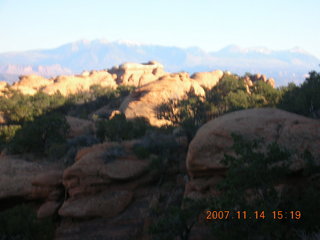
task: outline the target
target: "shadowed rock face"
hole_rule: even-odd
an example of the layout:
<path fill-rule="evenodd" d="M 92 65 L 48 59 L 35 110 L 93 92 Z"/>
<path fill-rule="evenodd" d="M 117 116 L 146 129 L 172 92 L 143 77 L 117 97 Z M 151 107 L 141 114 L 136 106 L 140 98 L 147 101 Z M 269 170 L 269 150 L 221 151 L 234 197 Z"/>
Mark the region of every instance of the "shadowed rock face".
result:
<path fill-rule="evenodd" d="M 0 156 L 0 201 L 10 199 L 18 198 L 22 201 L 29 200 L 34 200 L 41 201 L 42 203 L 38 210 L 37 215 L 40 218 L 51 216 L 56 213 L 62 202 L 64 193 L 64 189 L 62 185 L 62 174 L 63 170 L 58 165 L 54 164 L 31 162 L 21 158 L 22 157 L 8 156 Z"/>
<path fill-rule="evenodd" d="M 56 232 L 56 239 L 70 240 L 73 239 L 140 239 L 147 234 L 147 227 L 149 214 L 150 210 L 149 203 L 153 193 L 157 191 L 156 186 L 149 185 L 155 178 L 148 170 L 150 159 L 140 159 L 134 154 L 132 148 L 138 141 L 130 141 L 121 143 L 109 142 L 95 145 L 90 147 L 84 148 L 78 152 L 75 158 L 76 162 L 64 171 L 63 177 L 63 181 L 67 194 L 67 198 L 59 210 L 59 215 L 63 217 L 62 222 Z M 73 222 L 68 222 L 71 217 Z"/>
<path fill-rule="evenodd" d="M 13 156 L 0 156 L 0 199 L 4 199 L 14 197 L 19 197 L 28 199 L 32 199 L 37 198 L 33 193 L 34 190 L 32 185 L 32 181 L 34 177 L 45 172 L 47 172 L 56 168 L 56 166 L 50 165 L 40 164 L 36 162 L 30 162 L 23 159 L 19 157 Z"/>
<path fill-rule="evenodd" d="M 70 167 L 65 170 L 63 176 L 63 183 L 67 191 L 69 198 L 64 203 L 62 207 L 58 213 L 63 216 L 80 218 L 89 217 L 96 217 L 100 216 L 107 217 L 114 217 L 126 208 L 132 200 L 134 189 L 141 184 L 139 178 L 146 172 L 149 162 L 148 160 L 140 160 L 133 154 L 132 149 L 135 142 L 125 142 L 121 144 L 117 143 L 106 143 L 95 145 L 91 147 L 85 148 L 79 151 L 76 157 L 76 162 Z"/>
<path fill-rule="evenodd" d="M 196 198 L 203 196 L 213 196 L 219 194 L 216 186 L 224 176 L 227 169 L 220 161 L 224 158 L 224 154 L 232 155 L 234 153 L 232 149 L 233 141 L 231 134 L 234 133 L 241 135 L 247 139 L 252 139 L 263 138 L 264 140 L 262 147 L 266 146 L 271 143 L 275 142 L 292 152 L 292 161 L 290 167 L 292 172 L 299 172 L 306 167 L 306 161 L 300 156 L 306 150 L 311 152 L 315 159 L 319 159 L 320 155 L 320 122 L 316 120 L 311 119 L 284 111 L 270 108 L 264 108 L 260 109 L 249 109 L 226 114 L 207 123 L 200 128 L 189 146 L 186 163 L 188 172 L 192 180 L 186 184 L 185 191 L 185 197 Z M 315 163 L 320 165 L 320 161 Z"/>
<path fill-rule="evenodd" d="M 70 127 L 68 134 L 68 138 L 72 138 L 88 134 L 92 133 L 94 129 L 94 125 L 91 121 L 74 117 L 70 116 L 66 116 L 66 119 Z"/>

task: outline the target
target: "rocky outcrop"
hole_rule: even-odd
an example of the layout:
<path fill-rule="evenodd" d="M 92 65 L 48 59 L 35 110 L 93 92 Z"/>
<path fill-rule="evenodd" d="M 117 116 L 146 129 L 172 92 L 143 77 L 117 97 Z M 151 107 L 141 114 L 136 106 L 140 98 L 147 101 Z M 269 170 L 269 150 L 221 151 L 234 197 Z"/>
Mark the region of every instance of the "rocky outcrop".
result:
<path fill-rule="evenodd" d="M 217 186 L 225 178 L 228 167 L 221 162 L 226 154 L 233 156 L 235 154 L 232 148 L 233 143 L 232 133 L 240 135 L 249 140 L 258 139 L 263 139 L 260 150 L 264 151 L 266 146 L 271 143 L 275 142 L 280 146 L 290 151 L 291 157 L 289 167 L 292 173 L 284 175 L 281 183 L 277 182 L 275 186 L 276 191 L 280 194 L 285 189 L 295 189 L 295 193 L 298 188 L 306 188 L 310 181 L 316 183 L 319 173 L 307 178 L 303 173 L 303 170 L 308 167 L 309 162 L 301 156 L 307 150 L 314 156 L 315 164 L 320 165 L 319 159 L 320 155 L 320 122 L 315 120 L 284 111 L 278 109 L 266 108 L 259 109 L 250 109 L 229 113 L 210 121 L 201 127 L 192 141 L 189 146 L 186 164 L 190 180 L 186 183 L 184 197 L 195 199 L 210 197 L 219 197 L 221 190 Z M 198 233 L 196 228 L 192 230 L 192 236 L 195 232 L 199 236 L 204 233 L 210 233 L 209 229 L 203 224 L 203 229 Z M 251 199 L 257 196 L 253 194 L 247 199 Z"/>
<path fill-rule="evenodd" d="M 68 133 L 68 137 L 71 138 L 72 138 L 84 135 L 91 134 L 94 130 L 94 125 L 91 121 L 74 117 L 70 116 L 66 116 L 67 123 L 69 124 L 70 128 Z"/>
<path fill-rule="evenodd" d="M 320 132 L 316 129 L 320 129 L 320 122 L 315 120 L 277 109 L 269 108 L 254 109 L 244 110 L 226 114 L 207 123 L 200 128 L 190 144 L 187 159 L 187 168 L 190 176 L 210 176 L 217 172 L 222 171 L 227 168 L 220 161 L 224 158 L 224 154 L 232 154 L 231 147 L 234 143 L 230 133 L 235 133 L 243 136 L 249 139 L 263 138 L 266 144 L 273 142 L 277 142 L 281 146 L 293 152 L 291 170 L 296 171 L 303 169 L 305 163 L 300 155 L 306 150 L 310 151 L 314 155 L 315 159 L 319 159 L 320 155 Z"/>
<path fill-rule="evenodd" d="M 63 183 L 67 191 L 69 198 L 63 205 L 59 212 L 60 216 L 79 217 L 77 218 L 92 216 L 100 216 L 109 217 L 114 216 L 123 210 L 131 202 L 134 189 L 144 182 L 141 178 L 148 168 L 149 160 L 141 160 L 136 157 L 132 149 L 135 142 L 114 143 L 110 142 L 96 145 L 80 150 L 76 157 L 76 162 L 70 167 L 65 170 L 63 176 Z M 87 204 L 84 206 L 84 201 Z M 88 199 L 95 199 L 89 201 Z"/>
<path fill-rule="evenodd" d="M 5 156 L 0 156 L 0 200 L 3 199 L 17 198 L 26 199 L 42 199 L 53 198 L 51 190 L 61 182 L 62 171 L 57 164 L 40 163 L 35 161 L 28 161 L 18 156 Z M 61 174 L 60 175 L 60 180 L 57 180 L 57 175 Z"/>
<path fill-rule="evenodd" d="M 106 71 L 93 71 L 91 72 L 85 72 L 81 75 L 57 76 L 59 77 L 49 79 L 36 75 L 29 75 L 20 77 L 18 82 L 14 83 L 12 86 L 13 89 L 18 90 L 27 95 L 33 95 L 40 90 L 50 95 L 54 94 L 58 92 L 65 96 L 76 93 L 85 91 L 89 91 L 91 86 L 95 85 L 99 85 L 105 87 L 116 88 L 115 77 Z"/>
<path fill-rule="evenodd" d="M 109 72 L 116 75 L 117 77 L 117 84 L 122 85 L 130 85 L 134 86 L 139 87 L 146 84 L 156 80 L 167 73 L 164 72 L 163 65 L 155 61 L 150 61 L 150 62 L 143 64 L 131 63 L 127 63 L 123 64 L 118 67 L 113 67 Z"/>
<path fill-rule="evenodd" d="M 33 199 L 32 191 L 33 193 L 33 188 L 31 183 L 34 177 L 38 174 L 48 171 L 52 166 L 40 164 L 35 162 L 30 162 L 25 160 L 20 157 L 16 156 L 0 156 L 0 199 L 7 199 L 15 197 L 29 199 Z"/>
<path fill-rule="evenodd" d="M 27 95 L 33 95 L 40 90 L 51 95 L 59 92 L 64 96 L 77 93 L 78 92 L 89 91 L 91 86 L 98 85 L 105 87 L 115 88 L 119 85 L 129 85 L 138 87 L 153 81 L 166 74 L 161 64 L 154 61 L 151 61 L 145 64 L 126 63 L 108 70 L 94 71 L 85 71 L 80 75 L 64 75 L 49 79 L 36 75 L 24 75 L 19 77 L 19 81 L 12 85 L 12 89 L 18 90 Z M 0 85 L 0 91 L 2 86 Z"/>
<path fill-rule="evenodd" d="M 109 218 L 117 216 L 120 213 L 132 202 L 133 193 L 129 191 L 105 191 L 92 195 L 84 196 L 75 200 L 70 200 L 66 201 L 60 209 L 59 212 L 60 215 L 66 217 L 80 218 L 99 217 L 104 217 Z"/>
<path fill-rule="evenodd" d="M 125 114 L 128 119 L 139 117 L 143 117 L 149 120 L 150 124 L 156 126 L 160 126 L 168 124 L 171 124 L 168 120 L 158 119 L 157 114 L 158 108 L 162 103 L 166 103 L 170 100 L 180 100 L 186 97 L 186 92 L 193 91 L 196 95 L 204 96 L 205 92 L 199 83 L 206 84 L 206 78 L 200 75 L 196 75 L 198 80 L 190 78 L 188 73 L 178 73 L 164 76 L 153 82 L 143 86 L 135 90 L 131 95 L 127 97 L 121 105 L 120 110 Z"/>
<path fill-rule="evenodd" d="M 32 201 L 42 202 L 37 212 L 37 216 L 40 218 L 51 216 L 56 213 L 63 200 L 64 193 L 64 189 L 62 185 L 62 175 L 63 171 L 59 165 L 50 163 L 32 161 L 28 161 L 18 156 L 11 156 L 0 156 L 0 202 L 3 201 L 10 203 L 11 199 L 19 199 L 20 202 L 33 200 Z"/>
<path fill-rule="evenodd" d="M 2 92 L 6 90 L 8 86 L 8 83 L 3 81 L 0 81 L 0 97 L 2 94 Z"/>
<path fill-rule="evenodd" d="M 266 75 L 258 73 L 258 74 L 251 75 L 249 76 L 245 76 L 244 79 L 245 82 L 248 87 L 254 86 L 253 85 L 254 83 L 258 81 L 262 81 L 268 84 L 274 88 L 275 88 L 275 80 L 272 78 L 267 78 Z"/>
<path fill-rule="evenodd" d="M 63 170 L 53 170 L 37 175 L 32 181 L 32 199 L 42 200 L 43 204 L 39 208 L 37 212 L 37 218 L 43 218 L 48 217 L 56 214 L 64 199 L 65 192 L 62 183 L 62 176 Z"/>
<path fill-rule="evenodd" d="M 191 77 L 191 78 L 196 80 L 200 85 L 201 86 L 206 88 L 209 89 L 213 88 L 219 81 L 223 76 L 223 71 L 219 70 L 214 70 L 216 71 L 208 72 L 202 72 L 194 73 Z"/>
<path fill-rule="evenodd" d="M 53 83 L 53 81 L 52 79 L 48 79 L 37 75 L 24 75 L 19 77 L 19 81 L 17 82 L 12 85 L 12 88 L 16 90 L 20 90 L 23 94 L 32 95 L 34 94 L 41 89 L 46 86 Z"/>
<path fill-rule="evenodd" d="M 66 190 L 66 199 L 58 212 L 63 219 L 55 234 L 55 239 L 59 240 L 84 239 L 141 239 L 148 234 L 148 219 L 150 212 L 150 208 L 149 204 L 151 195 L 159 189 L 151 184 L 155 177 L 150 173 L 149 169 L 150 159 L 140 159 L 133 153 L 133 148 L 138 142 L 137 140 L 119 143 L 109 142 L 84 148 L 78 152 L 75 158 L 75 163 L 64 171 L 63 178 L 63 184 Z M 69 219 L 73 219 L 70 223 Z"/>
<path fill-rule="evenodd" d="M 83 75 L 65 76 L 60 76 L 54 79 L 52 84 L 50 84 L 41 89 L 46 93 L 50 95 L 59 92 L 65 96 L 67 95 L 85 91 L 89 91 L 91 86 L 96 85 L 100 85 L 101 87 L 105 87 L 116 88 L 117 86 L 113 75 L 106 71 L 93 71 L 89 73 L 84 73 Z"/>

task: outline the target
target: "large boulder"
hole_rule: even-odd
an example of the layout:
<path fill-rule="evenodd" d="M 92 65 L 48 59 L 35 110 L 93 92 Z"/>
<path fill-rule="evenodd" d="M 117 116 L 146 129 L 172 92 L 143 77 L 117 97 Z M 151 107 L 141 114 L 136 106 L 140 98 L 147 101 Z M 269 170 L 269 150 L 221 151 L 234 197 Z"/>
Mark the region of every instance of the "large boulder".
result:
<path fill-rule="evenodd" d="M 85 91 L 89 91 L 91 86 L 95 85 L 99 85 L 105 87 L 116 88 L 117 86 L 115 81 L 114 76 L 107 71 L 101 70 L 103 71 L 93 71 L 89 73 L 85 73 L 81 75 L 61 76 L 56 77 L 58 78 L 53 79 L 53 83 L 50 84 L 41 89 L 49 95 L 59 92 L 63 95 L 66 96 L 70 94 L 74 94 Z"/>
<path fill-rule="evenodd" d="M 3 95 L 3 92 L 6 91 L 7 87 L 9 86 L 7 82 L 1 81 L 0 82 L 0 96 Z"/>
<path fill-rule="evenodd" d="M 261 108 L 259 109 L 253 109 L 245 110 L 229 113 L 210 121 L 201 127 L 190 144 L 187 157 L 187 169 L 191 177 L 204 176 L 211 176 L 222 171 L 227 167 L 219 162 L 224 158 L 224 154 L 232 154 L 231 146 L 233 145 L 232 132 L 241 135 L 249 139 L 263 138 L 266 143 L 276 142 L 281 146 L 289 150 L 293 153 L 292 159 L 294 160 L 291 166 L 292 171 L 301 170 L 304 166 L 304 161 L 300 155 L 306 150 L 310 151 L 316 159 L 320 159 L 320 122 L 315 120 L 291 113 L 282 110 L 270 108 Z"/>
<path fill-rule="evenodd" d="M 93 132 L 94 130 L 94 125 L 91 121 L 74 117 L 70 116 L 66 116 L 66 119 L 70 127 L 68 134 L 68 137 L 72 138 L 80 136 L 89 134 Z"/>
<path fill-rule="evenodd" d="M 19 77 L 19 81 L 13 84 L 12 87 L 13 89 L 21 91 L 24 94 L 32 95 L 34 94 L 41 89 L 46 86 L 53 83 L 53 81 L 52 79 L 48 79 L 41 76 L 36 75 L 32 74 L 34 75 L 23 75 Z"/>
<path fill-rule="evenodd" d="M 59 210 L 59 215 L 66 217 L 82 218 L 95 217 L 112 217 L 116 216 L 124 210 L 132 201 L 133 193 L 129 191 L 117 191 L 113 192 L 109 191 L 105 191 L 91 196 L 84 196 L 75 200 L 74 199 L 70 199 L 64 202 L 62 207 Z"/>
<path fill-rule="evenodd" d="M 137 89 L 127 97 L 121 105 L 120 110 L 125 114 L 128 119 L 139 117 L 143 117 L 149 120 L 150 124 L 156 126 L 160 126 L 165 125 L 171 123 L 169 121 L 157 118 L 157 110 L 160 105 L 169 101 L 170 100 L 178 100 L 182 99 L 186 97 L 186 93 L 193 90 L 195 94 L 203 96 L 205 95 L 204 89 L 200 85 L 198 81 L 190 78 L 188 73 L 178 73 L 164 76 L 155 81 L 141 87 Z"/>
<path fill-rule="evenodd" d="M 139 186 L 141 186 L 150 181 L 150 178 L 144 176 L 148 169 L 150 160 L 146 159 L 142 160 L 137 157 L 133 152 L 133 148 L 137 141 L 131 141 L 122 143 L 108 142 L 81 149 L 77 154 L 75 158 L 76 162 L 64 171 L 63 178 L 63 183 L 69 196 L 68 200 L 63 203 L 62 207 L 59 211 L 59 215 L 66 216 L 79 217 L 79 218 L 96 216 L 112 217 L 120 213 L 131 202 L 134 190 Z"/>
<path fill-rule="evenodd" d="M 20 198 L 31 199 L 41 199 L 44 195 L 48 194 L 47 189 L 44 192 L 35 194 L 35 190 L 32 184 L 35 177 L 40 174 L 48 173 L 48 172 L 58 168 L 56 165 L 49 164 L 27 161 L 17 156 L 0 156 L 0 199 Z M 41 195 L 41 197 L 38 196 Z"/>
<path fill-rule="evenodd" d="M 194 73 L 191 77 L 191 78 L 196 80 L 201 86 L 209 89 L 213 88 L 219 81 L 223 76 L 223 71 L 219 70 L 214 70 L 216 71 L 208 72 L 202 72 Z"/>
<path fill-rule="evenodd" d="M 43 202 L 39 208 L 37 212 L 37 218 L 43 218 L 48 217 L 54 215 L 58 210 L 62 203 L 64 199 L 64 194 L 65 192 L 62 183 L 62 174 L 64 172 L 60 169 L 58 170 L 51 170 L 47 172 L 38 174 L 33 178 L 32 182 L 32 199 L 42 200 Z"/>
<path fill-rule="evenodd" d="M 155 61 L 151 61 L 149 62 L 144 64 L 132 63 L 127 63 L 123 64 L 118 67 L 113 67 L 109 72 L 117 75 L 117 83 L 120 85 L 130 85 L 134 86 L 139 87 L 143 85 L 156 80 L 167 73 L 164 72 L 163 65 Z"/>

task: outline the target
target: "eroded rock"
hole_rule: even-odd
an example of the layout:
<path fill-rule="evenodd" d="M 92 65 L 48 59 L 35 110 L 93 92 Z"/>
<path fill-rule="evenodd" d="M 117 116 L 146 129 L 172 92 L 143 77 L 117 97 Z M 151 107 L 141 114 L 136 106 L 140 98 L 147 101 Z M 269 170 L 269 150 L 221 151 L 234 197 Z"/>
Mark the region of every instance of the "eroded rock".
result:
<path fill-rule="evenodd" d="M 114 67 L 110 70 L 109 71 L 117 76 L 117 83 L 120 85 L 130 85 L 134 86 L 139 87 L 146 84 L 156 80 L 167 73 L 164 72 L 163 65 L 155 61 L 151 61 L 149 62 L 144 64 L 132 63 L 127 63 L 123 64 L 118 67 Z"/>
<path fill-rule="evenodd" d="M 188 171 L 191 176 L 200 176 L 211 175 L 215 172 L 219 172 L 226 168 L 220 161 L 224 158 L 224 154 L 232 154 L 231 147 L 234 143 L 230 133 L 235 133 L 243 136 L 248 139 L 263 138 L 266 143 L 276 142 L 281 146 L 289 150 L 293 151 L 293 161 L 291 168 L 294 172 L 303 168 L 305 163 L 301 158 L 300 154 L 307 150 L 311 152 L 317 160 L 320 155 L 320 125 L 319 121 L 277 109 L 267 108 L 261 108 L 259 109 L 251 109 L 234 112 L 226 114 L 207 123 L 200 128 L 190 144 L 187 159 L 187 165 Z"/>
<path fill-rule="evenodd" d="M 70 199 L 64 202 L 62 206 L 59 210 L 59 215 L 66 217 L 82 218 L 87 217 L 114 217 L 120 213 L 129 205 L 132 200 L 133 195 L 132 192 L 126 191 L 115 191 L 113 192 L 109 191 L 106 191 L 95 194 L 96 195 L 85 196 L 75 199 Z"/>
<path fill-rule="evenodd" d="M 172 124 L 168 121 L 163 119 L 158 119 L 157 115 L 158 113 L 158 108 L 161 104 L 166 103 L 170 100 L 180 100 L 186 97 L 186 92 L 193 91 L 197 95 L 204 96 L 205 94 L 204 89 L 202 88 L 197 80 L 190 78 L 188 73 L 179 73 L 175 74 L 171 74 L 160 78 L 156 81 L 152 82 L 137 89 L 127 97 L 121 105 L 120 110 L 125 114 L 128 119 L 139 117 L 143 117 L 149 120 L 150 124 L 156 126 L 162 126 L 168 124 Z"/>

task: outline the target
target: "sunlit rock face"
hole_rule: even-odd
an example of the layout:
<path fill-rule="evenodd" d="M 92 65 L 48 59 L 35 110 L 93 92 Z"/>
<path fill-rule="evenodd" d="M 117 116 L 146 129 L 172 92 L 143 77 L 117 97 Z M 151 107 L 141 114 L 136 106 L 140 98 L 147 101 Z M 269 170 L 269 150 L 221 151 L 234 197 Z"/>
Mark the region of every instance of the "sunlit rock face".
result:
<path fill-rule="evenodd" d="M 126 63 L 121 65 L 117 67 L 113 67 L 113 68 L 109 70 L 109 72 L 117 76 L 116 80 L 118 85 L 128 85 L 132 86 L 139 87 L 146 84 L 156 80 L 166 74 L 164 70 L 163 65 L 155 61 L 151 61 L 149 62 L 144 64 L 132 63 Z"/>
<path fill-rule="evenodd" d="M 162 77 L 157 80 L 143 86 L 135 90 L 132 94 L 128 96 L 120 106 L 120 110 L 125 114 L 127 118 L 143 117 L 149 120 L 150 124 L 156 126 L 162 126 L 168 124 L 172 124 L 168 121 L 163 119 L 158 119 L 157 115 L 158 113 L 158 108 L 161 104 L 166 103 L 170 100 L 181 100 L 186 97 L 187 93 L 191 91 L 200 96 L 204 96 L 205 92 L 203 86 L 210 88 L 214 87 L 224 74 L 220 71 L 216 71 L 209 73 L 196 73 L 191 79 L 188 73 L 183 73 L 169 74 Z"/>

